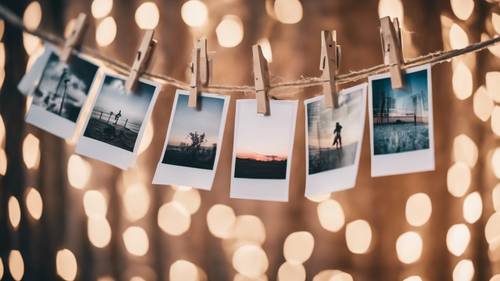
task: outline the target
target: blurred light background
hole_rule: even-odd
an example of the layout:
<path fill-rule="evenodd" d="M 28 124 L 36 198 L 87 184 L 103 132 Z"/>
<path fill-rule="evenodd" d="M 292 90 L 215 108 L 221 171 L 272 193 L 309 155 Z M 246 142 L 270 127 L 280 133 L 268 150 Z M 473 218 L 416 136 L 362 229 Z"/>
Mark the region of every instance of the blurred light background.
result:
<path fill-rule="evenodd" d="M 320 281 L 387 280 L 415 281 L 442 280 L 465 281 L 479 280 L 500 281 L 500 44 L 481 52 L 456 58 L 433 68 L 436 159 L 436 172 L 377 178 L 370 178 L 369 143 L 366 129 L 357 185 L 353 190 L 304 198 L 304 108 L 300 106 L 292 169 L 290 199 L 288 203 L 230 200 L 229 195 L 233 117 L 229 118 L 217 176 L 212 192 L 199 191 L 186 186 L 151 186 L 150 181 L 161 152 L 175 89 L 167 86 L 159 98 L 143 140 L 136 167 L 125 172 L 73 154 L 75 140 L 63 141 L 24 123 L 24 114 L 28 102 L 16 91 L 16 84 L 44 49 L 41 40 L 0 22 L 0 280 L 154 280 L 190 281 L 213 280 L 249 281 L 254 280 Z M 82 11 L 92 17 L 84 44 L 96 48 L 108 57 L 130 63 L 144 29 L 154 28 L 159 41 L 150 70 L 188 81 L 186 73 L 195 37 L 207 36 L 214 61 L 213 82 L 227 84 L 252 84 L 251 45 L 258 42 L 269 62 L 274 82 L 319 75 L 320 33 L 321 29 L 335 29 L 342 49 L 341 74 L 382 63 L 378 26 L 379 16 L 398 16 L 402 22 L 405 57 L 414 57 L 443 49 L 450 51 L 500 34 L 500 3 L 494 0 L 371 0 L 367 1 L 327 0 L 189 0 L 185 1 L 99 0 L 80 1 L 74 0 L 3 0 L 1 4 L 16 12 L 28 28 L 43 28 L 61 36 L 70 32 L 73 18 Z M 319 87 L 285 93 L 291 98 L 304 99 L 320 93 Z M 234 98 L 252 98 L 234 94 Z M 230 116 L 235 113 L 232 101 Z"/>

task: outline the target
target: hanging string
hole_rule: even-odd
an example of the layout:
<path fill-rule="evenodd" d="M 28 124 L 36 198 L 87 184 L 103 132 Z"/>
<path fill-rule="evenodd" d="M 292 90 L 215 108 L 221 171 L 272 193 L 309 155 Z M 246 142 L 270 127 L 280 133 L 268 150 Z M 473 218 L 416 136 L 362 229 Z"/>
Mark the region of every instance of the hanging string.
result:
<path fill-rule="evenodd" d="M 463 48 L 446 51 L 439 51 L 406 60 L 400 68 L 404 69 L 427 64 L 437 64 L 448 61 L 453 58 L 470 53 L 477 52 L 494 45 L 500 42 L 500 35 L 496 37 L 469 45 Z M 58 36 L 40 29 L 30 29 L 24 25 L 22 19 L 14 13 L 2 5 L 0 5 L 0 17 L 13 26 L 55 45 L 62 46 L 64 43 L 64 39 Z M 343 74 L 337 75 L 336 80 L 337 84 L 344 84 L 366 79 L 372 75 L 389 71 L 389 65 L 378 65 L 372 67 Z M 271 84 L 270 90 L 270 95 L 273 96 L 273 90 L 300 89 L 322 85 L 326 80 L 316 77 L 305 77 L 298 80 Z M 130 67 L 128 64 L 115 60 L 103 55 L 97 50 L 86 46 L 82 46 L 81 53 L 102 61 L 105 65 L 122 74 L 128 74 Z M 201 87 L 205 91 L 211 91 L 221 93 L 255 93 L 255 86 L 245 85 L 227 85 L 211 84 L 207 87 Z M 190 85 L 185 82 L 166 75 L 145 72 L 143 76 L 181 89 L 190 90 Z"/>

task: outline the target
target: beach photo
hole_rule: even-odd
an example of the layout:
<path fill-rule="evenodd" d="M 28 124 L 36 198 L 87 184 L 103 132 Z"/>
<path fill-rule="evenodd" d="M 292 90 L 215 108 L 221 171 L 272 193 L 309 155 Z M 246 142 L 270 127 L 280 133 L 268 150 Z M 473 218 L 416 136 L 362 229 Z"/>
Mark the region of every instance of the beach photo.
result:
<path fill-rule="evenodd" d="M 306 109 L 306 154 L 307 164 L 306 195 L 320 194 L 353 187 L 355 183 L 363 133 L 365 117 L 367 83 L 340 91 L 338 96 L 339 108 L 328 108 L 325 104 L 323 95 L 309 99 L 304 102 Z"/>
<path fill-rule="evenodd" d="M 159 90 L 159 86 L 153 82 L 145 80 L 138 81 L 137 85 L 132 92 L 127 92 L 124 87 L 126 78 L 107 74 L 104 78 L 99 91 L 92 107 L 90 115 L 84 128 L 83 134 L 77 146 L 77 152 L 90 157 L 110 163 L 123 168 L 127 166 L 133 158 L 139 143 L 143 131 L 148 120 Z"/>
<path fill-rule="evenodd" d="M 255 100 L 238 100 L 235 122 L 235 131 L 233 151 L 233 177 L 231 191 L 232 197 L 253 199 L 280 200 L 286 200 L 288 195 L 289 168 L 291 161 L 291 153 L 294 139 L 297 105 L 297 101 L 270 101 L 271 115 L 265 116 L 257 113 Z"/>
<path fill-rule="evenodd" d="M 430 66 L 423 66 L 407 70 L 404 79 L 404 87 L 399 89 L 392 89 L 390 77 L 386 74 L 370 77 L 370 93 L 369 98 L 371 142 L 372 159 L 383 161 L 384 163 L 375 168 L 372 161 L 372 172 L 379 170 L 381 175 L 430 170 L 434 170 L 434 155 L 432 121 L 432 94 Z M 410 163 L 403 163 L 406 159 Z"/>
<path fill-rule="evenodd" d="M 154 184 L 165 184 L 184 185 L 202 189 L 211 189 L 223 136 L 229 100 L 230 97 L 207 93 L 203 93 L 198 96 L 198 108 L 188 107 L 189 91 L 177 90 L 171 115 L 163 152 L 153 180 Z"/>
<path fill-rule="evenodd" d="M 99 67 L 83 58 L 78 56 L 73 56 L 68 63 L 60 62 L 58 55 L 54 52 L 50 52 L 46 59 L 46 63 L 40 76 L 38 84 L 31 93 L 32 101 L 29 111 L 26 117 L 27 122 L 56 135 L 65 138 L 70 137 L 73 133 L 82 109 L 86 102 L 92 85 L 97 73 Z"/>

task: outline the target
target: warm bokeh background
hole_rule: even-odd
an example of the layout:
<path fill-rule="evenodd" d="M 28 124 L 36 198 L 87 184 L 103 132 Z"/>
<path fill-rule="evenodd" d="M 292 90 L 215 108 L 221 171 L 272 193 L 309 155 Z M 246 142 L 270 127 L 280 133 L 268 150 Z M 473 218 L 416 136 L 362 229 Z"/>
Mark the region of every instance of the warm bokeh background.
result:
<path fill-rule="evenodd" d="M 289 203 L 277 203 L 229 199 L 234 100 L 231 105 L 222 155 L 213 190 L 208 192 L 181 187 L 151 186 L 150 181 L 161 152 L 175 88 L 166 86 L 158 99 L 136 168 L 124 172 L 103 163 L 73 155 L 74 143 L 61 140 L 24 123 L 25 99 L 15 88 L 29 64 L 41 51 L 41 42 L 0 21 L 0 279 L 49 280 L 207 280 L 384 280 L 426 281 L 431 280 L 499 280 L 500 266 L 500 169 L 500 45 L 433 67 L 433 79 L 436 149 L 436 172 L 376 178 L 370 178 L 369 135 L 366 127 L 357 186 L 353 189 L 317 198 L 304 198 L 304 107 L 299 106 Z M 206 35 L 215 60 L 213 82 L 228 84 L 251 84 L 251 45 L 261 41 L 268 58 L 272 52 L 271 70 L 274 82 L 319 75 L 320 33 L 321 29 L 336 29 L 342 49 L 341 74 L 382 63 L 378 26 L 378 18 L 387 14 L 403 19 L 404 52 L 407 58 L 443 49 L 460 48 L 471 42 L 498 35 L 500 28 L 500 2 L 480 0 L 313 0 L 210 0 L 196 1 L 88 0 L 3 0 L 0 4 L 5 5 L 24 18 L 25 24 L 32 28 L 40 27 L 62 36 L 71 19 L 81 12 L 89 14 L 90 25 L 83 44 L 96 48 L 109 57 L 130 63 L 142 35 L 140 28 L 156 27 L 158 44 L 151 67 L 152 71 L 188 81 L 187 70 L 194 38 Z M 301 100 L 320 92 L 317 87 L 294 93 Z"/>

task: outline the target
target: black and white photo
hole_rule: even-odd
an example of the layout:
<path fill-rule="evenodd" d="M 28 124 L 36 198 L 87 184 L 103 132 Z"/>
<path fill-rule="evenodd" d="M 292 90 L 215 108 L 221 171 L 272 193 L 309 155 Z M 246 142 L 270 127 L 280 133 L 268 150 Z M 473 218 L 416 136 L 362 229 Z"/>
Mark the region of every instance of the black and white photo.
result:
<path fill-rule="evenodd" d="M 199 94 L 197 108 L 188 107 L 189 92 L 182 90 L 177 90 L 170 118 L 168 130 L 163 151 L 153 179 L 153 184 L 184 185 L 207 190 L 211 189 L 219 157 L 229 102 L 229 97 L 206 93 Z"/>
<path fill-rule="evenodd" d="M 257 113 L 256 100 L 237 100 L 236 105 L 236 110 L 232 169 L 231 198 L 253 199 L 277 201 L 287 201 L 292 151 L 295 131 L 297 107 L 297 101 L 270 101 L 270 115 L 262 115 Z"/>
<path fill-rule="evenodd" d="M 76 150 L 77 153 L 106 162 L 120 168 L 125 169 L 132 165 L 141 139 L 160 88 L 155 82 L 144 80 L 138 81 L 137 85 L 133 91 L 127 92 L 125 88 L 125 83 L 126 77 L 121 77 L 107 74 L 104 78 L 100 89 L 95 100 L 79 141 Z"/>
<path fill-rule="evenodd" d="M 372 176 L 379 176 L 424 171 L 434 170 L 434 147 L 432 109 L 432 94 L 431 71 L 430 65 L 407 69 L 404 79 L 404 87 L 400 89 L 392 89 L 389 74 L 383 74 L 370 77 L 369 109 L 371 141 L 372 167 Z"/>
<path fill-rule="evenodd" d="M 96 77 L 99 67 L 83 57 L 79 56 L 72 56 L 67 63 L 60 61 L 57 52 L 50 50 L 43 54 L 34 67 L 31 78 L 27 79 L 36 84 L 31 91 L 28 86 L 30 83 L 21 82 L 17 88 L 23 88 L 28 92 L 25 94 L 32 96 L 32 101 L 26 116 L 26 121 L 31 124 L 60 137 L 65 138 L 70 138 L 75 133 L 75 129 L 82 112 L 82 109 L 86 103 L 91 93 L 91 88 Z M 36 77 L 37 69 L 41 66 L 41 62 L 46 62 L 39 78 Z"/>
<path fill-rule="evenodd" d="M 323 95 L 312 98 L 305 101 L 306 135 L 306 167 L 307 173 L 305 195 L 310 196 L 332 192 L 354 187 L 358 169 L 365 119 L 366 98 L 367 84 L 363 84 L 340 91 L 338 95 L 339 108 L 326 108 Z"/>

